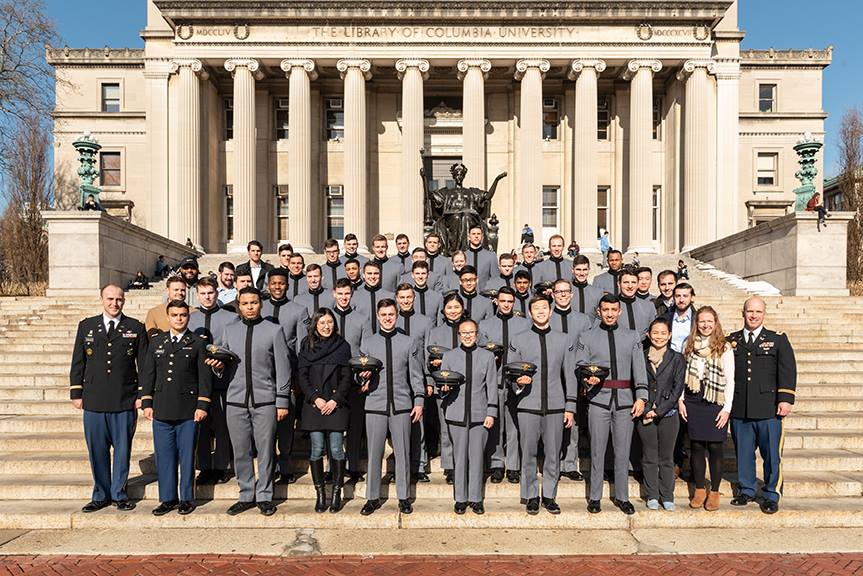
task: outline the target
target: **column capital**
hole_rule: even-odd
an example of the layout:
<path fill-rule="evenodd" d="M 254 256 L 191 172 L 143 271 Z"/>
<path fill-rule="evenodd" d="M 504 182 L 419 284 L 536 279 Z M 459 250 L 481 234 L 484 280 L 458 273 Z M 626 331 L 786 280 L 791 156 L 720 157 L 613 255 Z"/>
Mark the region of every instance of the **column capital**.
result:
<path fill-rule="evenodd" d="M 281 61 L 280 66 L 281 70 L 285 72 L 286 77 L 290 77 L 290 74 L 293 68 L 302 68 L 308 75 L 311 81 L 317 79 L 317 74 L 314 60 L 306 58 L 288 58 Z"/>
<path fill-rule="evenodd" d="M 486 79 L 492 67 L 491 63 L 488 59 L 478 58 L 465 58 L 459 60 L 457 64 L 458 75 L 458 79 L 462 80 L 470 68 L 474 67 L 479 68 L 483 75 L 484 79 Z"/>
<path fill-rule="evenodd" d="M 337 65 L 337 69 L 340 73 L 343 80 L 349 68 L 358 68 L 366 80 L 370 80 L 372 76 L 371 72 L 371 63 L 368 59 L 356 58 L 347 58 L 338 60 Z"/>
<path fill-rule="evenodd" d="M 409 57 L 397 60 L 395 64 L 395 68 L 398 73 L 399 80 L 401 80 L 408 68 L 417 68 L 422 75 L 423 79 L 427 80 L 430 67 L 429 61 L 425 59 Z"/>
<path fill-rule="evenodd" d="M 654 74 L 662 70 L 663 66 L 661 61 L 654 59 L 635 59 L 628 62 L 624 74 L 624 79 L 627 80 L 631 79 L 641 68 L 649 68 Z"/>
<path fill-rule="evenodd" d="M 606 62 L 601 59 L 576 59 L 571 62 L 570 70 L 568 72 L 568 78 L 571 80 L 575 80 L 580 73 L 586 68 L 593 68 L 598 75 L 607 69 Z"/>
<path fill-rule="evenodd" d="M 685 61 L 682 67 L 678 72 L 676 76 L 678 80 L 684 80 L 698 68 L 705 68 L 708 74 L 714 74 L 716 71 L 716 64 L 713 60 L 707 59 L 691 59 L 686 61 Z"/>
<path fill-rule="evenodd" d="M 515 79 L 519 81 L 523 78 L 528 69 L 533 68 L 538 68 L 541 74 L 544 78 L 545 73 L 549 71 L 550 67 L 550 62 L 546 59 L 521 59 L 517 61 L 516 66 Z"/>
<path fill-rule="evenodd" d="M 203 80 L 207 80 L 209 76 L 208 72 L 205 70 L 201 61 L 197 59 L 173 59 L 170 63 L 169 74 L 174 74 L 178 72 L 181 67 L 188 67 Z"/>
<path fill-rule="evenodd" d="M 245 67 L 252 73 L 256 80 L 262 80 L 264 76 L 260 69 L 260 65 L 258 60 L 246 58 L 233 58 L 225 61 L 224 66 L 227 71 L 233 74 L 237 67 Z"/>

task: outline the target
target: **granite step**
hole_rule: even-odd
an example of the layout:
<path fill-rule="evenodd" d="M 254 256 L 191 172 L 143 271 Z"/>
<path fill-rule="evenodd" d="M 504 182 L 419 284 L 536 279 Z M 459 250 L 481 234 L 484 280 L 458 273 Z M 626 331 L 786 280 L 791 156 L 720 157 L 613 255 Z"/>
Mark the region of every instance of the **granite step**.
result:
<path fill-rule="evenodd" d="M 843 412 L 825 415 L 803 414 L 796 414 L 786 420 L 786 430 L 833 430 L 855 431 L 859 433 L 863 433 L 863 413 L 855 412 Z"/>

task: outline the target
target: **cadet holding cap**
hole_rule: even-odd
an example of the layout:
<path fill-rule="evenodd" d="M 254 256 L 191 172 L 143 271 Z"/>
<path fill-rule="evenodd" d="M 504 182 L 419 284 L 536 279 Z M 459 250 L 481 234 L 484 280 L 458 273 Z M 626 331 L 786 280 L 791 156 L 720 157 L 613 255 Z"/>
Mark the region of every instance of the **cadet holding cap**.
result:
<path fill-rule="evenodd" d="M 484 514 L 483 488 L 484 456 L 488 433 L 492 427 L 498 412 L 497 373 L 495 357 L 492 353 L 477 346 L 478 325 L 474 320 L 466 319 L 460 323 L 458 328 L 460 346 L 444 354 L 439 374 L 445 374 L 449 371 L 456 371 L 464 375 L 463 385 L 453 387 L 444 381 L 441 385 L 446 425 L 453 443 L 454 459 L 454 509 L 457 514 L 463 514 L 469 505 L 476 514 Z"/>

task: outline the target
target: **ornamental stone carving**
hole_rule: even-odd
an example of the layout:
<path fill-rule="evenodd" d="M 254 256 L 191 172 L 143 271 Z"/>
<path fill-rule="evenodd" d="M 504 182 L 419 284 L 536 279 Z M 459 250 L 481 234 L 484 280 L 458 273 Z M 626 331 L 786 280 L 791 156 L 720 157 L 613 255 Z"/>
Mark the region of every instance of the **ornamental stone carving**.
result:
<path fill-rule="evenodd" d="M 487 79 L 489 73 L 492 67 L 490 60 L 479 58 L 466 58 L 458 61 L 457 65 L 458 75 L 458 79 L 462 80 L 470 68 L 474 67 L 479 68 L 483 75 L 483 79 Z"/>
<path fill-rule="evenodd" d="M 365 79 L 366 80 L 370 80 L 372 76 L 371 71 L 371 62 L 367 59 L 349 58 L 347 59 L 340 59 L 337 63 L 337 69 L 340 73 L 340 75 L 343 80 L 349 68 L 358 68 L 362 73 Z"/>
<path fill-rule="evenodd" d="M 288 77 L 292 69 L 296 67 L 302 68 L 308 75 L 311 81 L 317 79 L 318 75 L 316 71 L 315 63 L 313 60 L 306 58 L 289 58 L 281 61 L 280 66 L 281 70 L 285 72 Z"/>
<path fill-rule="evenodd" d="M 203 67 L 203 65 L 201 61 L 197 59 L 175 59 L 170 62 L 170 73 L 173 74 L 177 73 L 181 67 L 189 67 L 192 71 L 194 73 L 198 75 L 204 80 L 208 79 L 209 75 Z"/>
<path fill-rule="evenodd" d="M 577 59 L 572 61 L 570 69 L 568 73 L 568 78 L 571 80 L 575 80 L 580 73 L 586 68 L 592 68 L 596 70 L 597 75 L 605 71 L 607 66 L 605 61 L 600 59 Z"/>
<path fill-rule="evenodd" d="M 631 79 L 641 68 L 647 68 L 651 69 L 653 73 L 657 73 L 661 71 L 663 66 L 661 61 L 653 59 L 636 59 L 628 61 L 624 75 L 624 79 L 627 80 Z"/>
<path fill-rule="evenodd" d="M 716 70 L 716 64 L 713 60 L 705 59 L 692 59 L 684 62 L 683 66 L 676 76 L 680 81 L 684 80 L 698 68 L 705 68 L 708 74 L 715 74 Z"/>
<path fill-rule="evenodd" d="M 224 66 L 227 71 L 233 74 L 237 67 L 245 67 L 254 75 L 257 80 L 263 79 L 264 75 L 259 69 L 260 65 L 258 61 L 254 59 L 242 58 L 235 58 L 233 59 L 229 59 L 225 61 Z"/>
<path fill-rule="evenodd" d="M 543 77 L 550 69 L 550 62 L 546 59 L 522 59 L 517 61 L 516 66 L 515 79 L 520 81 L 528 70 L 530 68 L 538 68 Z"/>
<path fill-rule="evenodd" d="M 417 68 L 420 72 L 424 80 L 428 80 L 428 74 L 430 67 L 429 60 L 418 58 L 404 58 L 396 61 L 395 66 L 400 81 L 408 68 Z"/>

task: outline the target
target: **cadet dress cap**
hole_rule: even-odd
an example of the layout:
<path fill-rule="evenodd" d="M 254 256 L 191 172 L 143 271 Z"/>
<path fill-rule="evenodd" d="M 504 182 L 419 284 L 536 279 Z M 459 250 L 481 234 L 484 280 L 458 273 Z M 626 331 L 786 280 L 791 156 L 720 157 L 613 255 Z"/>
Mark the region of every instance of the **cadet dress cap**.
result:
<path fill-rule="evenodd" d="M 504 366 L 504 373 L 509 376 L 515 378 L 523 376 L 533 377 L 537 371 L 537 365 L 529 362 L 510 362 Z"/>
<path fill-rule="evenodd" d="M 290 273 L 287 269 L 279 267 L 278 268 L 274 268 L 267 273 L 268 277 L 280 276 L 287 279 Z"/>
<path fill-rule="evenodd" d="M 576 373 L 580 378 L 585 379 L 592 377 L 596 377 L 600 379 L 600 384 L 610 375 L 610 369 L 596 365 L 585 365 L 577 367 Z"/>
<path fill-rule="evenodd" d="M 197 260 L 194 256 L 186 256 L 180 261 L 179 268 L 188 268 L 199 269 L 199 266 Z"/>
<path fill-rule="evenodd" d="M 534 285 L 534 290 L 536 294 L 541 294 L 548 290 L 553 290 L 554 281 L 544 281 L 538 283 Z"/>
<path fill-rule="evenodd" d="M 450 351 L 450 348 L 445 347 L 437 345 L 431 345 L 426 348 L 429 357 L 429 361 L 434 360 L 439 360 L 443 358 L 444 353 Z"/>
<path fill-rule="evenodd" d="M 481 347 L 493 353 L 497 357 L 501 356 L 505 349 L 502 345 L 492 341 L 486 343 Z"/>
<path fill-rule="evenodd" d="M 380 372 L 383 368 L 383 362 L 377 358 L 367 355 L 361 355 L 350 358 L 349 362 L 349 366 L 354 372 L 358 373 L 366 371 L 370 371 L 374 373 Z"/>
<path fill-rule="evenodd" d="M 498 295 L 498 290 L 496 289 L 487 289 L 480 292 L 480 295 L 486 298 L 493 299 L 497 297 Z"/>
<path fill-rule="evenodd" d="M 226 348 L 213 344 L 209 344 L 205 346 L 206 358 L 216 360 L 225 364 L 232 362 L 239 362 L 240 359 L 238 355 Z"/>
<path fill-rule="evenodd" d="M 442 370 L 440 371 L 434 371 L 431 375 L 438 387 L 445 385 L 452 387 L 460 386 L 465 380 L 465 376 L 458 372 L 447 370 Z"/>

